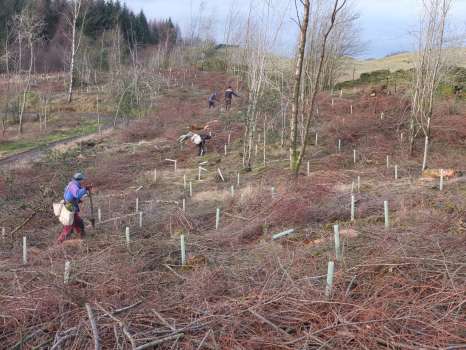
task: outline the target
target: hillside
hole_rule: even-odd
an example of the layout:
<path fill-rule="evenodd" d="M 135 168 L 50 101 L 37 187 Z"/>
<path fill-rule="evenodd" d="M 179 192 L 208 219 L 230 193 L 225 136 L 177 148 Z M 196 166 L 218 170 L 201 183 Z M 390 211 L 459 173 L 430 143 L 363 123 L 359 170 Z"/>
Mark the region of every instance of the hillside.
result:
<path fill-rule="evenodd" d="M 353 72 L 356 79 L 363 73 L 366 73 L 378 70 L 383 70 L 387 69 L 393 72 L 401 69 L 406 70 L 413 68 L 414 53 L 403 53 L 378 59 L 360 60 L 348 58 L 345 67 L 347 67 L 344 74 L 341 78 L 341 81 L 352 80 L 353 78 Z M 449 49 L 450 61 L 453 65 L 455 65 L 462 67 L 466 67 L 466 48 Z"/>
<path fill-rule="evenodd" d="M 320 95 L 319 102 L 320 116 L 303 170 L 298 177 L 290 176 L 288 150 L 280 145 L 279 125 L 259 119 L 256 142 L 252 172 L 242 169 L 243 117 L 247 107 L 245 98 L 234 100 L 231 112 L 207 108 L 206 98 L 212 90 L 232 84 L 244 95 L 241 82 L 225 74 L 181 69 L 162 73 L 164 84 L 146 116 L 79 143 L 53 149 L 42 158 L 1 168 L 0 185 L 0 225 L 5 229 L 0 245 L 0 348 L 11 349 L 77 349 L 111 349 L 246 349 L 250 350 L 295 349 L 463 349 L 466 338 L 465 296 L 466 290 L 466 180 L 462 174 L 466 160 L 466 106 L 461 101 L 447 100 L 438 103 L 433 121 L 428 176 L 420 176 L 420 162 L 423 139 L 417 140 L 414 155 L 409 156 L 405 123 L 406 100 L 394 94 L 369 98 L 363 89 L 343 91 L 343 96 Z M 74 239 L 60 245 L 55 242 L 61 227 L 52 211 L 52 202 L 59 200 L 71 175 L 78 170 L 87 174 L 87 184 L 92 183 L 96 228 L 90 226 L 90 200 L 84 199 L 81 212 L 86 221 L 87 236 L 83 241 Z M 178 145 L 177 138 L 191 126 L 209 123 L 213 138 L 207 143 L 207 156 L 197 158 L 194 144 Z M 439 169 L 451 169 L 440 190 Z M 333 282 L 326 277 L 330 260 L 334 263 Z M 23 237 L 27 237 L 27 260 L 23 261 Z M 339 225 L 339 246 L 335 244 L 334 225 Z M 384 201 L 388 201 L 388 217 L 384 216 Z M 77 92 L 79 102 L 88 92 Z M 353 197 L 354 217 L 350 214 Z"/>

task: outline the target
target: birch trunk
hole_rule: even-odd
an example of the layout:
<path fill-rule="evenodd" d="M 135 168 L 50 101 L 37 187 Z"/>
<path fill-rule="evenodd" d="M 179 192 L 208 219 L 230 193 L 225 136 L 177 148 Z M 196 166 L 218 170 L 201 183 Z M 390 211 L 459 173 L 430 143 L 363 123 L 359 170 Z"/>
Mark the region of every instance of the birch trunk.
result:
<path fill-rule="evenodd" d="M 304 127 L 304 139 L 301 145 L 297 160 L 293 170 L 296 176 L 299 172 L 299 170 L 301 165 L 307 148 L 309 131 L 311 122 L 314 116 L 314 112 L 317 96 L 320 90 L 321 78 L 326 56 L 327 40 L 335 25 L 338 14 L 343 9 L 346 4 L 347 0 L 335 0 L 329 26 L 326 32 L 324 33 L 321 44 L 321 52 L 316 77 L 311 87 L 311 96 L 305 124 Z"/>
<path fill-rule="evenodd" d="M 308 26 L 309 20 L 310 0 L 304 0 L 303 5 L 304 8 L 303 21 L 300 27 L 300 35 L 299 46 L 296 59 L 296 64 L 294 78 L 292 106 L 292 111 L 290 125 L 291 143 L 292 171 L 297 171 L 298 160 L 299 156 L 297 152 L 298 144 L 298 124 L 299 102 L 304 58 Z"/>
<path fill-rule="evenodd" d="M 72 102 L 73 93 L 74 79 L 75 60 L 76 50 L 76 27 L 77 17 L 76 10 L 77 2 L 76 2 L 72 5 L 74 6 L 73 13 L 72 25 L 71 52 L 70 64 L 69 75 L 68 98 L 68 103 Z"/>

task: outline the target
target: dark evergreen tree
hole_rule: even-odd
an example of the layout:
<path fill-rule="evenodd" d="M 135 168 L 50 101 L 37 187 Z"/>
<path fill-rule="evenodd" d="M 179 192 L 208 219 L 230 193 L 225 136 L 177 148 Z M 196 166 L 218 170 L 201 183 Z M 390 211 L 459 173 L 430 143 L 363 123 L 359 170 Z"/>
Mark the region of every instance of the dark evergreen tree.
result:
<path fill-rule="evenodd" d="M 148 23 L 146 17 L 143 12 L 142 10 L 137 17 L 136 21 L 137 31 L 137 42 L 139 43 L 146 44 L 150 44 L 152 43 L 151 32 L 150 32 Z"/>
<path fill-rule="evenodd" d="M 175 25 L 170 18 L 163 21 L 148 21 L 144 12 L 140 11 L 137 15 L 127 7 L 124 1 L 116 0 L 85 0 L 87 10 L 84 15 L 78 21 L 78 25 L 82 25 L 86 37 L 94 41 L 98 41 L 104 33 L 118 27 L 128 47 L 152 45 L 162 45 L 171 47 L 176 44 L 180 37 L 179 27 Z M 18 14 L 27 6 L 31 6 L 40 20 L 45 22 L 40 36 L 43 41 L 36 53 L 43 69 L 61 69 L 64 65 L 66 53 L 69 43 L 66 33 L 68 29 L 64 15 L 66 11 L 68 0 L 0 0 L 0 53 L 4 48 L 7 35 L 10 34 L 9 47 L 14 49 L 14 42 L 11 35 L 10 25 L 14 15 Z M 0 71 L 4 68 L 0 65 Z"/>

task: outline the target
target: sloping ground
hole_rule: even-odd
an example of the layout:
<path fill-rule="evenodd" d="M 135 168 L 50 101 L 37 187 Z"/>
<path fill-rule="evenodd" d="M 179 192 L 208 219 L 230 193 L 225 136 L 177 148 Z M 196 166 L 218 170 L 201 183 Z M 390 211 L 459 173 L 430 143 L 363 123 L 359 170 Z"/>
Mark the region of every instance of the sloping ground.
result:
<path fill-rule="evenodd" d="M 371 72 L 378 70 L 389 70 L 393 72 L 401 69 L 406 70 L 413 68 L 413 61 L 415 57 L 415 53 L 403 53 L 378 59 L 358 60 L 349 58 L 345 65 L 347 69 L 341 79 L 341 81 L 352 80 L 354 71 L 355 79 L 359 78 L 360 74 Z M 448 49 L 449 59 L 451 64 L 466 68 L 466 48 Z"/>
<path fill-rule="evenodd" d="M 406 136 L 401 140 L 404 103 L 394 96 L 371 99 L 361 96 L 335 98 L 333 108 L 330 96 L 320 96 L 319 144 L 310 147 L 310 173 L 290 178 L 286 151 L 273 144 L 266 146 L 267 165 L 263 167 L 263 146 L 259 146 L 253 172 L 241 172 L 241 127 L 237 108 L 230 113 L 206 110 L 205 101 L 210 90 L 226 85 L 228 78 L 220 74 L 196 73 L 161 97 L 152 116 L 85 146 L 81 149 L 49 156 L 48 161 L 5 173 L 0 184 L 1 226 L 6 226 L 6 237 L 0 244 L 0 343 L 9 348 L 92 349 L 97 338 L 104 349 L 462 349 L 466 343 L 466 250 L 466 183 L 462 177 L 445 180 L 445 190 L 438 190 L 438 179 L 419 181 L 419 150 L 413 159 L 407 156 Z M 83 169 L 95 186 L 94 203 L 101 210 L 102 220 L 84 242 L 70 242 L 61 247 L 53 244 L 60 228 L 51 214 L 51 200 L 59 198 L 68 177 L 77 169 Z M 457 115 L 445 113 L 450 110 L 448 103 L 439 107 L 434 123 L 430 168 L 462 168 L 466 162 L 464 107 Z M 175 139 L 192 124 L 201 124 L 217 119 L 211 130 L 214 136 L 204 159 L 192 157 L 196 151 L 190 144 L 180 148 Z M 325 297 L 327 264 L 330 259 L 336 262 L 332 296 Z M 340 224 L 342 260 L 335 260 L 333 224 Z M 21 265 L 21 238 L 26 234 L 29 246 L 28 264 Z M 180 234 L 186 235 L 187 264 L 181 267 Z M 389 201 L 390 227 L 384 228 L 383 203 Z M 289 229 L 296 229 L 293 235 L 273 241 L 271 235 Z M 64 261 L 71 261 L 70 282 L 64 285 Z M 355 221 L 350 218 L 351 187 L 356 202 Z M 36 211 L 36 215 L 10 238 L 10 234 Z M 130 243 L 125 243 L 125 227 L 130 227 Z M 216 230 L 216 208 L 221 208 L 219 226 Z M 198 164 L 207 169 L 198 180 Z M 166 159 L 177 159 L 177 172 Z M 399 179 L 394 180 L 394 165 L 398 166 Z M 143 211 L 141 228 L 136 211 Z M 83 210 L 86 217 L 90 215 L 87 202 Z M 91 306 L 93 316 L 89 316 L 85 304 Z M 217 169 L 221 170 L 225 183 L 219 179 Z M 96 322 L 93 332 L 89 318 Z"/>

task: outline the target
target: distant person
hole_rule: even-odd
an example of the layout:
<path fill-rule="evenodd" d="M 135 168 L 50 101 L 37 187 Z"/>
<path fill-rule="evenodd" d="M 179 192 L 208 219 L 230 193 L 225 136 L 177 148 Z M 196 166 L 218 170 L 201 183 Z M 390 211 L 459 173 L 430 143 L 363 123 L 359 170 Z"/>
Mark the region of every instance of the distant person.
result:
<path fill-rule="evenodd" d="M 232 101 L 232 96 L 239 97 L 239 95 L 235 93 L 231 86 L 227 86 L 229 87 L 225 90 L 225 108 L 227 112 L 231 107 Z"/>
<path fill-rule="evenodd" d="M 454 93 L 456 96 L 460 96 L 463 92 L 463 86 L 457 85 L 456 85 L 454 87 Z"/>
<path fill-rule="evenodd" d="M 186 134 L 179 137 L 177 142 L 182 143 L 188 139 L 190 139 L 192 143 L 198 146 L 199 150 L 198 155 L 201 156 L 205 155 L 207 150 L 206 149 L 206 141 L 212 138 L 211 137 L 211 136 L 207 134 L 197 134 L 190 131 Z"/>
<path fill-rule="evenodd" d="M 214 108 L 215 108 L 215 103 L 218 102 L 219 102 L 218 97 L 218 93 L 215 91 L 209 96 L 208 101 L 208 105 L 209 109 Z"/>
<path fill-rule="evenodd" d="M 58 239 L 58 242 L 61 243 L 66 240 L 73 230 L 77 233 L 80 239 L 84 238 L 85 232 L 84 223 L 79 214 L 80 210 L 79 205 L 82 199 L 90 193 L 91 186 L 83 187 L 81 183 L 85 178 L 83 174 L 78 172 L 74 175 L 72 179 L 66 187 L 64 193 L 64 205 L 69 211 L 74 212 L 74 219 L 73 224 L 68 226 L 64 226 L 62 231 Z"/>

